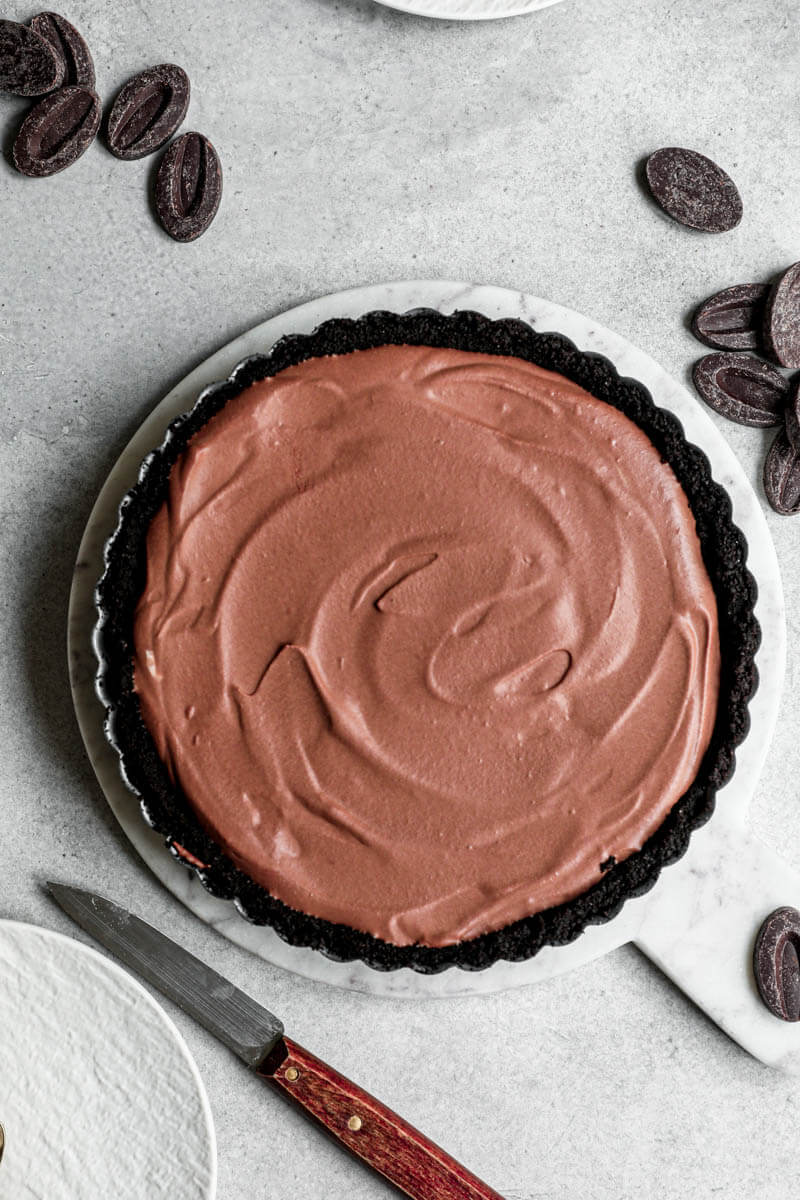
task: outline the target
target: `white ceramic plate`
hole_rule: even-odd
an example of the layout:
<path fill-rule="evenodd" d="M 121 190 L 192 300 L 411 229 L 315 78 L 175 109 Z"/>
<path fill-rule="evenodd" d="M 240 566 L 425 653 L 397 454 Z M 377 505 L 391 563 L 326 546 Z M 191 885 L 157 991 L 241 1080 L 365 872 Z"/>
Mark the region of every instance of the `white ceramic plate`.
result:
<path fill-rule="evenodd" d="M 559 0 L 376 0 L 386 6 L 404 12 L 434 18 L 454 20 L 486 20 L 527 14 L 548 7 L 561 1 Z"/>
<path fill-rule="evenodd" d="M 5 1150 L 0 1167 L 0 1196 L 13 1200 L 137 1200 L 166 1195 L 172 1200 L 213 1200 L 216 1190 L 216 1145 L 211 1110 L 194 1061 L 177 1028 L 141 985 L 117 965 L 78 942 L 48 930 L 11 921 L 0 921 L 0 1118 L 5 1130 Z"/>
<path fill-rule="evenodd" d="M 401 997 L 456 995 L 493 991 L 557 975 L 640 935 L 643 920 L 655 901 L 679 889 L 672 909 L 683 911 L 697 890 L 689 889 L 679 870 L 685 861 L 692 866 L 695 843 L 702 849 L 703 829 L 693 836 L 690 852 L 680 864 L 666 869 L 653 893 L 627 903 L 612 923 L 588 928 L 572 945 L 546 949 L 523 963 L 499 962 L 479 973 L 452 969 L 430 977 L 405 969 L 383 974 L 358 962 L 337 964 L 316 951 L 288 946 L 270 928 L 251 925 L 228 903 L 213 898 L 166 850 L 163 839 L 145 825 L 137 801 L 121 781 L 117 754 L 109 747 L 103 732 L 104 711 L 94 691 L 96 664 L 91 638 L 95 617 L 93 590 L 102 572 L 102 548 L 115 527 L 119 502 L 135 480 L 142 460 L 159 443 L 170 420 L 191 407 L 202 387 L 227 376 L 242 358 L 267 350 L 285 334 L 309 332 L 331 317 L 356 317 L 373 310 L 405 311 L 426 306 L 446 312 L 473 308 L 491 318 L 517 317 L 544 331 L 557 331 L 572 339 L 580 349 L 608 356 L 622 374 L 644 382 L 658 404 L 673 411 L 682 422 L 688 438 L 707 452 L 715 478 L 725 486 L 734 505 L 734 518 L 745 533 L 750 547 L 748 563 L 760 586 L 756 613 L 764 634 L 757 661 L 761 683 L 750 707 L 751 731 L 737 753 L 737 769 L 709 826 L 724 832 L 727 819 L 742 823 L 768 748 L 777 713 L 785 656 L 785 624 L 781 584 L 773 544 L 758 500 L 731 449 L 699 402 L 641 350 L 580 314 L 529 295 L 500 288 L 441 281 L 419 281 L 358 288 L 316 299 L 264 322 L 217 352 L 182 381 L 148 417 L 116 463 L 94 507 L 80 548 L 70 601 L 69 630 L 70 674 L 77 716 L 92 763 L 110 804 L 130 840 L 164 884 L 195 913 L 235 942 L 270 962 L 311 978 L 358 990 Z"/>

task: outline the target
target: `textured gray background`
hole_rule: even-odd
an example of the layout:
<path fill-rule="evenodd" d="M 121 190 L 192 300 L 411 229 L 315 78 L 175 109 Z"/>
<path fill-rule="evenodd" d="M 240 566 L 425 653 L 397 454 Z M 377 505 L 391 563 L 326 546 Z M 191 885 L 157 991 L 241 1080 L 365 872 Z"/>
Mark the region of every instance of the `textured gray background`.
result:
<path fill-rule="evenodd" d="M 181 6 L 172 0 L 73 0 L 65 11 L 91 42 L 104 100 L 135 70 L 166 59 L 182 63 L 194 84 L 188 124 L 213 138 L 224 164 L 226 192 L 216 223 L 197 245 L 175 245 L 154 225 L 146 197 L 152 162 L 119 163 L 97 142 L 74 168 L 49 180 L 25 180 L 0 161 L 0 604 L 3 654 L 0 658 L 0 914 L 72 932 L 41 892 L 41 879 L 53 875 L 125 898 L 283 1015 L 292 1034 L 395 1106 L 513 1200 L 700 1196 L 782 1198 L 795 1186 L 798 1084 L 750 1061 L 631 948 L 537 988 L 470 1000 L 402 1003 L 337 992 L 268 968 L 202 926 L 157 883 L 121 838 L 88 765 L 72 712 L 65 668 L 65 616 L 72 563 L 94 496 L 117 454 L 147 412 L 186 371 L 232 336 L 296 302 L 350 285 L 414 276 L 464 278 L 526 290 L 576 308 L 628 337 L 682 379 L 700 350 L 685 328 L 686 313 L 719 286 L 766 278 L 800 257 L 798 122 L 800 91 L 794 6 L 786 0 L 668 0 L 570 0 L 526 18 L 472 25 L 422 21 L 361 0 L 198 0 Z M 208 1037 L 173 1011 L 199 1063 L 214 1108 L 220 1152 L 219 1200 L 389 1196 L 389 1190 L 285 1109 Z M 799 742 L 800 522 L 768 514 L 789 601 L 790 660 L 780 725 L 752 811 L 757 832 L 800 867 Z M 643 155 L 663 144 L 689 145 L 713 156 L 736 177 L 745 202 L 742 226 L 721 237 L 694 234 L 668 222 L 639 191 L 634 168 Z M 757 489 L 770 435 L 720 423 Z M 26 104 L 0 95 L 4 149 Z M 2 15 L 25 20 L 37 10 L 12 1 Z"/>

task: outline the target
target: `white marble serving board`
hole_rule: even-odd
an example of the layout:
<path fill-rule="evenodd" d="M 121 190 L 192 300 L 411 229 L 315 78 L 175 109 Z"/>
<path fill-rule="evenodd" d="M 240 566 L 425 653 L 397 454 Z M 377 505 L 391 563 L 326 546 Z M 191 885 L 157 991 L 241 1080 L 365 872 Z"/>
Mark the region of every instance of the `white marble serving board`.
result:
<path fill-rule="evenodd" d="M 561 0 L 377 0 L 383 5 L 406 13 L 447 20 L 484 20 L 523 15 L 549 7 Z"/>
<path fill-rule="evenodd" d="M 8 1200 L 138 1200 L 166 1195 L 172 1200 L 214 1200 L 217 1173 L 216 1146 L 211 1110 L 196 1065 L 175 1025 L 141 985 L 117 965 L 77 941 L 51 931 L 12 921 L 0 921 L 0 1117 L 5 1133 L 5 1148 L 0 1166 L 0 1196 Z"/>
<path fill-rule="evenodd" d="M 733 930 L 748 947 L 771 904 L 767 896 L 780 891 L 779 903 L 800 903 L 800 885 L 774 856 L 762 861 L 760 844 L 745 848 L 745 814 L 768 749 L 779 705 L 785 659 L 785 616 L 778 564 L 761 506 L 732 451 L 699 402 L 642 351 L 581 315 L 544 300 L 506 289 L 442 281 L 417 281 L 358 288 L 320 298 L 268 320 L 221 349 L 176 386 L 143 424 L 113 468 L 92 512 L 79 553 L 70 601 L 69 630 L 70 673 L 77 716 L 92 763 L 110 804 L 130 840 L 164 884 L 194 912 L 232 940 L 270 962 L 310 978 L 361 991 L 398 997 L 448 996 L 490 992 L 550 978 L 629 941 L 636 941 L 711 1015 L 755 1055 L 786 1065 L 800 1046 L 797 1029 L 786 1027 L 767 1014 L 756 995 L 745 951 L 717 948 L 725 964 L 710 966 L 715 932 L 706 921 L 693 921 L 702 944 L 695 945 L 685 929 L 693 913 L 713 911 L 724 889 L 740 898 Z M 665 871 L 652 893 L 627 903 L 613 922 L 587 929 L 571 946 L 545 949 L 526 963 L 499 962 L 476 974 L 454 969 L 428 977 L 407 969 L 383 974 L 360 963 L 335 963 L 318 952 L 287 946 L 271 929 L 249 925 L 229 903 L 214 899 L 165 849 L 163 839 L 144 825 L 137 802 L 120 780 L 118 759 L 103 735 L 103 709 L 94 690 L 96 663 L 91 642 L 94 619 L 93 590 L 101 573 L 103 546 L 116 524 L 118 504 L 135 479 L 143 457 L 160 442 L 168 422 L 191 406 L 202 387 L 226 376 L 246 356 L 265 351 L 284 334 L 309 331 L 334 316 L 357 317 L 376 308 L 402 312 L 423 306 L 446 312 L 471 308 L 491 317 L 518 317 L 542 331 L 557 331 L 571 338 L 580 349 L 605 354 L 622 373 L 646 384 L 657 403 L 677 414 L 689 439 L 703 448 L 711 462 L 714 476 L 731 494 L 735 519 L 748 538 L 750 567 L 760 586 L 756 612 L 764 635 L 757 662 L 761 684 L 750 706 L 751 730 L 738 752 L 736 773 L 719 795 L 714 819 L 693 837 L 688 854 Z M 744 901 L 741 887 L 749 880 L 750 890 Z M 739 854 L 728 843 L 742 845 Z"/>

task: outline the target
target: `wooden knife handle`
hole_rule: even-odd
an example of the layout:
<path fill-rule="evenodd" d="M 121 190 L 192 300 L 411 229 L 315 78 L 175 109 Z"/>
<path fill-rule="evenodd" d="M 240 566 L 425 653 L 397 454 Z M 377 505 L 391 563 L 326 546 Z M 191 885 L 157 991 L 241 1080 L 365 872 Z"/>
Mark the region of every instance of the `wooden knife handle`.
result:
<path fill-rule="evenodd" d="M 468 1171 L 444 1151 L 379 1101 L 285 1036 L 256 1070 L 267 1082 L 301 1108 L 352 1153 L 383 1175 L 413 1200 L 502 1200 L 499 1194 Z"/>

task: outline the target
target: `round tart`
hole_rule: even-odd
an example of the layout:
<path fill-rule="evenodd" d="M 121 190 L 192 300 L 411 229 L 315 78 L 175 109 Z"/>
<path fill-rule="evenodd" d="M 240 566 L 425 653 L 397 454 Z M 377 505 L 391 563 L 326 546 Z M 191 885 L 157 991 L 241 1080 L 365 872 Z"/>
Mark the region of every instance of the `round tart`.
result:
<path fill-rule="evenodd" d="M 191 413 L 176 420 L 124 502 L 98 590 L 100 689 L 109 710 L 108 730 L 145 817 L 214 895 L 233 899 L 248 919 L 272 925 L 285 940 L 384 969 L 479 968 L 573 939 L 589 924 L 611 918 L 626 898 L 646 890 L 710 814 L 746 729 L 758 635 L 744 539 L 701 451 L 687 442 L 676 419 L 606 361 L 517 321 L 425 311 L 328 322 L 311 335 L 287 338 L 202 394 Z"/>

